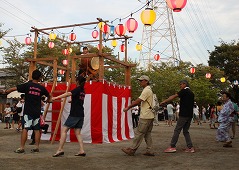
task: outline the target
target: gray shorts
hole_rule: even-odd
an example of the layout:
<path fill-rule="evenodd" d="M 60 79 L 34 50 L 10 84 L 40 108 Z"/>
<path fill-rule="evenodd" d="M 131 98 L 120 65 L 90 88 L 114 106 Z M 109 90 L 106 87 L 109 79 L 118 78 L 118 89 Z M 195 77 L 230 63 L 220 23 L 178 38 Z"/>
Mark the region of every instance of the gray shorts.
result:
<path fill-rule="evenodd" d="M 64 125 L 65 126 L 69 128 L 80 129 L 82 129 L 83 124 L 84 120 L 84 117 L 73 117 L 69 116 L 66 121 Z"/>
<path fill-rule="evenodd" d="M 172 114 L 168 114 L 168 120 L 174 120 L 174 115 Z"/>

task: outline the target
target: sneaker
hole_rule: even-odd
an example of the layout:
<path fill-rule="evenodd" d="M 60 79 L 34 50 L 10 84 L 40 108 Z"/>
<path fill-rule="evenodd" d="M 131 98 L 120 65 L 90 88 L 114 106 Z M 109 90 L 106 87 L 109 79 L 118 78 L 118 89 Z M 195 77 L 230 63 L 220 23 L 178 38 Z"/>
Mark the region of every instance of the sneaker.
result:
<path fill-rule="evenodd" d="M 20 132 L 20 129 L 18 128 L 15 129 L 17 130 L 15 131 Z"/>
<path fill-rule="evenodd" d="M 163 151 L 166 153 L 175 153 L 176 152 L 176 148 L 172 147 L 170 147 L 165 150 Z"/>
<path fill-rule="evenodd" d="M 184 152 L 190 153 L 194 153 L 195 151 L 193 147 L 191 148 L 186 148 Z"/>
<path fill-rule="evenodd" d="M 17 153 L 25 153 L 25 150 L 20 148 L 19 148 L 13 152 Z"/>
<path fill-rule="evenodd" d="M 38 147 L 37 149 L 31 149 L 31 153 L 38 153 L 39 151 Z"/>
<path fill-rule="evenodd" d="M 134 154 L 136 150 L 135 150 L 131 148 L 122 148 L 121 150 L 125 153 L 129 155 L 130 156 L 134 156 Z"/>

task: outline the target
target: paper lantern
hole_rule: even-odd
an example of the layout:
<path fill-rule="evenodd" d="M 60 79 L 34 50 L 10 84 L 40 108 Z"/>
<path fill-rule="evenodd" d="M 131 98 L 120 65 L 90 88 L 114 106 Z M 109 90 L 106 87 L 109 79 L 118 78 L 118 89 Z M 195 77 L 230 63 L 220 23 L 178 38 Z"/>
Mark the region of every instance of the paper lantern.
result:
<path fill-rule="evenodd" d="M 26 45 L 30 45 L 31 43 L 31 38 L 30 37 L 26 37 L 25 39 L 25 43 Z"/>
<path fill-rule="evenodd" d="M 69 48 L 68 51 L 70 54 L 71 54 L 73 50 L 71 49 L 73 48 Z"/>
<path fill-rule="evenodd" d="M 118 24 L 115 29 L 115 33 L 119 36 L 123 36 L 125 34 L 126 30 L 124 25 L 122 24 Z"/>
<path fill-rule="evenodd" d="M 100 44 L 98 44 L 97 47 L 98 51 L 100 48 Z M 104 48 L 103 44 L 102 46 L 102 50 Z"/>
<path fill-rule="evenodd" d="M 135 31 L 138 27 L 138 22 L 133 18 L 129 18 L 126 22 L 125 24 L 126 28 L 127 29 L 129 33 L 134 33 Z"/>
<path fill-rule="evenodd" d="M 143 50 L 142 49 L 142 45 L 138 42 L 136 46 L 136 50 L 139 51 Z"/>
<path fill-rule="evenodd" d="M 169 8 L 173 10 L 175 12 L 180 12 L 185 6 L 187 2 L 187 0 L 167 0 L 167 4 Z"/>
<path fill-rule="evenodd" d="M 54 48 L 54 42 L 50 42 L 49 41 L 48 46 L 50 49 Z"/>
<path fill-rule="evenodd" d="M 239 84 L 238 80 L 234 80 L 233 83 L 234 85 L 238 85 Z"/>
<path fill-rule="evenodd" d="M 69 38 L 72 42 L 73 41 L 76 39 L 76 34 L 72 32 L 71 34 L 70 32 Z"/>
<path fill-rule="evenodd" d="M 149 26 L 153 24 L 156 20 L 156 12 L 151 8 L 146 8 L 145 10 L 141 12 L 141 20 L 143 24 Z"/>
<path fill-rule="evenodd" d="M 220 80 L 223 84 L 226 80 L 225 77 L 221 77 L 223 78 L 220 78 Z"/>
<path fill-rule="evenodd" d="M 68 61 L 69 60 L 65 59 L 63 60 L 62 61 L 63 65 L 66 66 L 68 65 Z"/>
<path fill-rule="evenodd" d="M 0 47 L 2 44 L 2 40 L 0 38 Z"/>
<path fill-rule="evenodd" d="M 115 28 L 112 24 L 110 27 L 110 36 L 114 36 L 115 34 Z"/>
<path fill-rule="evenodd" d="M 95 40 L 97 38 L 99 33 L 97 32 L 99 31 L 95 30 L 92 32 L 92 36 Z"/>
<path fill-rule="evenodd" d="M 110 29 L 110 28 L 106 23 L 103 27 L 102 32 L 106 34 L 109 33 Z"/>
<path fill-rule="evenodd" d="M 103 33 L 103 38 L 105 42 L 108 38 L 109 36 L 109 34 L 108 33 Z"/>
<path fill-rule="evenodd" d="M 211 74 L 210 73 L 206 73 L 206 75 L 205 75 L 207 79 L 210 79 L 211 78 Z"/>
<path fill-rule="evenodd" d="M 69 53 L 68 49 L 63 49 L 62 52 L 63 55 L 68 55 Z"/>
<path fill-rule="evenodd" d="M 111 45 L 114 47 L 118 46 L 117 45 L 117 39 L 116 41 L 115 39 L 111 41 Z"/>
<path fill-rule="evenodd" d="M 53 32 L 52 31 L 49 35 L 49 39 L 52 41 L 56 39 L 57 35 Z"/>
<path fill-rule="evenodd" d="M 103 31 L 103 28 L 105 24 L 105 22 L 99 22 L 98 27 L 100 29 Z"/>
<path fill-rule="evenodd" d="M 157 62 L 160 58 L 160 55 L 159 54 L 155 54 L 157 55 L 154 55 L 154 58 Z"/>
<path fill-rule="evenodd" d="M 193 74 L 195 73 L 195 68 L 193 67 L 191 68 L 190 69 L 190 73 Z"/>
<path fill-rule="evenodd" d="M 65 74 L 65 70 L 58 70 L 58 74 L 63 75 Z"/>
<path fill-rule="evenodd" d="M 125 44 L 122 44 L 120 47 L 120 51 L 123 52 L 125 51 Z"/>

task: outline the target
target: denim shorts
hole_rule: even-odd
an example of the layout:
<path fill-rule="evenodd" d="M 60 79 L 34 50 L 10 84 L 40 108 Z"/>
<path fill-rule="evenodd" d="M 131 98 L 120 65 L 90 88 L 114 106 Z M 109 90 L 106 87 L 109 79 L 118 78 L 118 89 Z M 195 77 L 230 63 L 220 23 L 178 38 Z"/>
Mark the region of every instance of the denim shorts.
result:
<path fill-rule="evenodd" d="M 69 116 L 66 121 L 64 125 L 65 126 L 69 128 L 82 129 L 82 128 L 84 121 L 84 117 L 73 117 Z"/>

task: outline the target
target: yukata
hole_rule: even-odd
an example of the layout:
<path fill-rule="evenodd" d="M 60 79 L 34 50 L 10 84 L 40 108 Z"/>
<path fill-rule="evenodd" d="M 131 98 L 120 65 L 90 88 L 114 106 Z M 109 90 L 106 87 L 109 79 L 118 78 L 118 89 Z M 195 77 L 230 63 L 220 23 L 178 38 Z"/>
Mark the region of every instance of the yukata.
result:
<path fill-rule="evenodd" d="M 234 106 L 230 99 L 223 105 L 223 106 L 222 110 L 218 112 L 218 118 L 219 126 L 217 130 L 216 140 L 222 142 L 226 142 L 231 141 L 230 134 L 229 136 L 229 132 L 231 125 L 231 121 L 230 123 L 229 118 L 230 114 L 234 111 Z"/>

